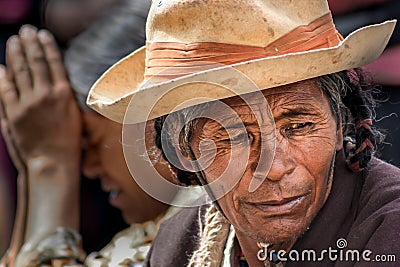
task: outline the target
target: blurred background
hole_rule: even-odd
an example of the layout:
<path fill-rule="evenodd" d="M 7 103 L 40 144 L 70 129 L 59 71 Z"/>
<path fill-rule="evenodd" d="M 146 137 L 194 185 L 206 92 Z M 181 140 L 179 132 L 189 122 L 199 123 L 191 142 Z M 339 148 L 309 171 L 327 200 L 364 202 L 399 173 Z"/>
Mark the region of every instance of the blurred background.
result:
<path fill-rule="evenodd" d="M 7 39 L 12 35 L 17 33 L 21 25 L 28 23 L 38 27 L 49 29 L 56 37 L 61 49 L 65 49 L 73 38 L 86 29 L 95 21 L 103 16 L 114 5 L 121 0 L 0 0 L 0 65 L 5 63 L 5 47 Z M 380 84 L 382 93 L 378 95 L 381 102 L 377 110 L 375 125 L 386 130 L 387 136 L 386 143 L 381 150 L 380 157 L 393 164 L 400 166 L 400 140 L 395 137 L 400 135 L 400 85 L 400 29 L 398 25 L 386 51 L 377 61 L 365 67 L 375 82 Z M 82 207 L 81 212 L 81 232 L 83 236 L 85 251 L 90 252 L 102 248 L 112 237 L 115 233 L 128 226 L 124 223 L 119 211 L 111 206 L 107 201 L 108 195 L 101 190 L 99 180 L 82 179 L 81 194 Z M 365 25 L 381 22 L 388 19 L 400 18 L 400 1 L 392 0 L 328 0 L 334 15 L 334 19 L 338 29 L 345 36 L 355 29 Z M 4 253 L 9 243 L 15 211 L 16 191 L 16 172 L 9 158 L 3 142 L 0 137 L 0 257 Z"/>
<path fill-rule="evenodd" d="M 95 21 L 103 16 L 118 0 L 0 0 L 0 64 L 5 64 L 5 48 L 7 40 L 10 36 L 17 34 L 21 26 L 28 23 L 40 28 L 47 28 L 55 35 L 61 49 L 65 49 L 73 38 L 86 29 Z M 82 179 L 81 192 L 81 232 L 84 242 L 84 247 L 87 252 L 97 251 L 104 247 L 116 233 L 127 227 L 122 218 L 120 211 L 109 204 L 108 199 L 109 195 L 101 190 L 99 179 Z M 8 247 L 15 213 L 16 199 L 16 172 L 10 160 L 2 138 L 0 138 L 0 258 Z"/>

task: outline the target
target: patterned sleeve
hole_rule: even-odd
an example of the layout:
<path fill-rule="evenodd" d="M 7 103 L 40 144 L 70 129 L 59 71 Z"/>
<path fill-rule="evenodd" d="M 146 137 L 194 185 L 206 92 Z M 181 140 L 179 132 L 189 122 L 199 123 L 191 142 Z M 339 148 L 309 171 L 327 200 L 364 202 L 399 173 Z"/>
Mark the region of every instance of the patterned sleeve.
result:
<path fill-rule="evenodd" d="M 83 266 L 86 255 L 82 248 L 81 235 L 76 231 L 68 228 L 58 227 L 56 231 L 48 235 L 41 241 L 35 245 L 25 244 L 19 253 L 17 259 L 16 266 L 27 267 L 52 266 L 58 267 L 65 266 Z"/>

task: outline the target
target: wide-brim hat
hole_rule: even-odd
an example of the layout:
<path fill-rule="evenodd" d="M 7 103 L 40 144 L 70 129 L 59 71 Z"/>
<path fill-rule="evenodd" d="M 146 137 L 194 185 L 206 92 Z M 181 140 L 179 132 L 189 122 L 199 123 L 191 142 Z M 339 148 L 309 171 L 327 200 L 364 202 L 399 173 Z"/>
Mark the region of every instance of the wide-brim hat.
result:
<path fill-rule="evenodd" d="M 168 114 L 172 111 L 187 106 L 217 99 L 222 99 L 251 92 L 258 89 L 262 90 L 292 83 L 369 64 L 380 56 L 386 46 L 393 31 L 396 21 L 392 20 L 358 29 L 343 39 L 336 29 L 326 0 L 295 1 L 287 0 L 161 0 L 153 1 L 148 18 L 146 31 L 147 44 L 121 60 L 104 73 L 92 87 L 87 99 L 87 105 L 106 117 L 118 122 L 123 122 L 129 105 L 134 105 L 136 114 L 129 114 L 129 123 L 141 122 Z M 239 81 L 226 73 L 233 69 L 251 81 L 256 86 L 245 86 L 238 91 L 229 89 L 238 85 Z M 200 99 L 185 105 L 180 104 L 193 99 Z"/>

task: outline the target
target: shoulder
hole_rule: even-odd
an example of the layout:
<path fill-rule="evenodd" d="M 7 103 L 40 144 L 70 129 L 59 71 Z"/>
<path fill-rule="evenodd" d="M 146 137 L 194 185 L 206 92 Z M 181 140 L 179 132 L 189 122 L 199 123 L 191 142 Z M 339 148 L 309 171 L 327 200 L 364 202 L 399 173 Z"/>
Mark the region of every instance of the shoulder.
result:
<path fill-rule="evenodd" d="M 400 170 L 399 168 L 380 159 L 373 157 L 369 163 L 368 166 L 365 171 L 367 175 L 382 174 L 385 176 L 397 177 L 399 179 Z"/>
<path fill-rule="evenodd" d="M 157 235 L 152 245 L 146 261 L 146 266 L 186 266 L 192 253 L 197 248 L 198 236 L 199 230 L 201 226 L 201 220 L 208 205 L 205 205 L 197 207 L 189 208 L 184 208 L 172 217 L 166 220 L 161 224 Z"/>
<path fill-rule="evenodd" d="M 367 169 L 363 171 L 364 184 L 361 190 L 360 200 L 358 206 L 358 211 L 350 235 L 354 243 L 358 243 L 358 247 L 371 250 L 374 254 L 391 253 L 400 257 L 400 224 L 398 223 L 400 220 L 400 169 L 379 159 L 373 158 L 370 163 Z"/>
<path fill-rule="evenodd" d="M 394 166 L 376 158 L 373 158 L 369 164 L 368 168 L 363 172 L 364 183 L 362 191 L 361 200 L 366 206 L 372 199 L 377 206 L 384 206 L 388 204 L 393 201 L 398 201 L 400 198 L 400 169 Z"/>
<path fill-rule="evenodd" d="M 364 183 L 361 191 L 360 200 L 358 211 L 360 219 L 375 218 L 375 222 L 383 219 L 388 216 L 396 216 L 400 218 L 400 169 L 379 159 L 373 158 L 368 167 L 363 172 Z"/>

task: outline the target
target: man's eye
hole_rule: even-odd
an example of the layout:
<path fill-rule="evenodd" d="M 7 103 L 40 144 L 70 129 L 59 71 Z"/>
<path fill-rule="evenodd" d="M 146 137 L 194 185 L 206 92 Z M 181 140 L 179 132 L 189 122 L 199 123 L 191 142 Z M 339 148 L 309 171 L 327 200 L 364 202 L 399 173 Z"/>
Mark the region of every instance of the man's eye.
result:
<path fill-rule="evenodd" d="M 287 126 L 284 130 L 287 136 L 288 135 L 299 133 L 304 133 L 310 130 L 313 125 L 313 123 L 311 122 L 306 122 L 304 123 L 293 123 Z"/>

